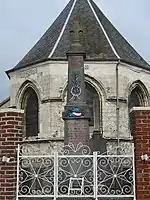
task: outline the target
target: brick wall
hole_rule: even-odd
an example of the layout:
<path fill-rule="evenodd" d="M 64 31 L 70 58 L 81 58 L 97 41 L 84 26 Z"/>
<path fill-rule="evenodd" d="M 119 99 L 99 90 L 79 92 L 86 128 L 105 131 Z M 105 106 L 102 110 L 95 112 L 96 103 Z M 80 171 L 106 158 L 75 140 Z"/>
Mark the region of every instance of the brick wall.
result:
<path fill-rule="evenodd" d="M 1 109 L 0 112 L 0 199 L 5 200 L 11 200 L 15 199 L 16 187 L 16 172 L 17 167 L 16 158 L 16 151 L 17 145 L 21 143 L 22 139 L 22 128 L 23 110 L 13 109 L 9 108 L 11 109 Z M 11 159 L 10 160 L 7 164 L 7 162 L 3 162 L 2 159 L 3 155 Z"/>
<path fill-rule="evenodd" d="M 133 108 L 131 112 L 131 120 L 132 124 L 131 125 L 132 133 L 134 137 L 135 141 L 135 155 L 136 173 L 136 184 L 137 200 L 150 200 L 150 159 L 146 160 L 142 160 L 141 157 L 141 156 L 147 154 L 150 158 L 150 107 L 136 107 L 138 108 Z"/>

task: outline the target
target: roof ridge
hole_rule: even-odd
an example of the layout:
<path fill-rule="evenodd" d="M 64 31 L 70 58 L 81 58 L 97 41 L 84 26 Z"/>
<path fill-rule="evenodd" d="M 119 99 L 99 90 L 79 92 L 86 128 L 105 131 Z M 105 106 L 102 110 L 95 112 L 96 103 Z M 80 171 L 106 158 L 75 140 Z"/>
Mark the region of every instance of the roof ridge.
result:
<path fill-rule="evenodd" d="M 58 38 L 54 46 L 53 47 L 53 48 L 49 56 L 47 57 L 50 58 L 51 58 L 54 52 L 57 47 L 57 45 L 58 45 L 61 38 L 63 34 L 68 22 L 74 8 L 77 1 L 78 0 L 74 0 L 74 2 L 71 8 L 67 18 L 62 28 Z"/>
<path fill-rule="evenodd" d="M 109 36 L 108 36 L 106 31 L 103 26 L 96 13 L 90 1 L 91 0 L 87 0 L 88 3 L 95 17 L 103 32 L 106 38 L 112 49 L 112 50 L 116 56 L 119 60 L 121 59 L 117 52 L 110 39 Z"/>

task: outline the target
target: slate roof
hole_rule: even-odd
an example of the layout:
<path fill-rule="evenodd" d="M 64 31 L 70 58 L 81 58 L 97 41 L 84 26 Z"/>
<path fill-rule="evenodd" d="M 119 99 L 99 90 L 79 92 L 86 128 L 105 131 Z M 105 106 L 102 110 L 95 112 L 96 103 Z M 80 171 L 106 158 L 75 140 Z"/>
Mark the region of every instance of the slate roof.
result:
<path fill-rule="evenodd" d="M 84 34 L 84 38 L 81 38 L 81 42 L 85 48 L 86 54 L 86 59 L 91 60 L 117 60 L 119 59 L 125 62 L 129 63 L 145 68 L 150 69 L 149 65 L 135 50 L 123 37 L 105 16 L 102 12 L 94 2 L 93 0 L 70 0 L 67 5 L 54 22 L 41 38 L 25 56 L 12 70 L 18 69 L 34 63 L 49 59 L 57 59 L 62 60 L 66 59 L 66 53 L 69 49 L 70 43 L 70 28 L 75 20 L 80 20 Z"/>

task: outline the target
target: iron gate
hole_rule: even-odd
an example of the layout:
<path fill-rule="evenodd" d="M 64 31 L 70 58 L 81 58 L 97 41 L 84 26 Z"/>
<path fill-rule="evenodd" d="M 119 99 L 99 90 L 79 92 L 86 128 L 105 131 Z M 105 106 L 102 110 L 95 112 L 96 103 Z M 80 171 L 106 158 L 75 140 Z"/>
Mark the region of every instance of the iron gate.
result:
<path fill-rule="evenodd" d="M 35 198 L 44 197 L 50 197 L 55 199 L 59 197 L 91 197 L 97 199 L 101 197 L 109 197 L 113 198 L 118 197 L 131 198 L 135 199 L 135 188 L 134 159 L 133 148 L 131 155 L 125 155 L 120 147 L 116 147 L 113 152 L 113 154 L 111 153 L 100 154 L 99 152 L 95 152 L 91 155 L 90 147 L 80 144 L 76 148 L 71 144 L 65 147 L 61 152 L 57 152 L 53 155 L 46 155 L 48 154 L 40 155 L 32 154 L 31 148 L 34 147 L 28 145 L 18 146 L 17 176 L 17 200 L 26 197 L 37 197 Z"/>

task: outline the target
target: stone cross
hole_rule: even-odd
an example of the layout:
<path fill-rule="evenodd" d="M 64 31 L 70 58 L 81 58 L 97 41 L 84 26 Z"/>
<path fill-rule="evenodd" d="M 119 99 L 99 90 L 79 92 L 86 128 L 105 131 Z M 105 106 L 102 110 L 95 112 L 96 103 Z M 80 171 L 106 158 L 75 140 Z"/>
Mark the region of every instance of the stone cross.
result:
<path fill-rule="evenodd" d="M 72 46 L 77 45 L 77 44 L 81 46 L 80 48 L 83 48 L 80 42 L 80 35 L 84 33 L 83 32 L 81 24 L 80 25 L 79 21 L 75 21 L 73 24 L 73 26 L 71 30 L 70 29 L 71 40 L 72 38 L 71 45 Z"/>

